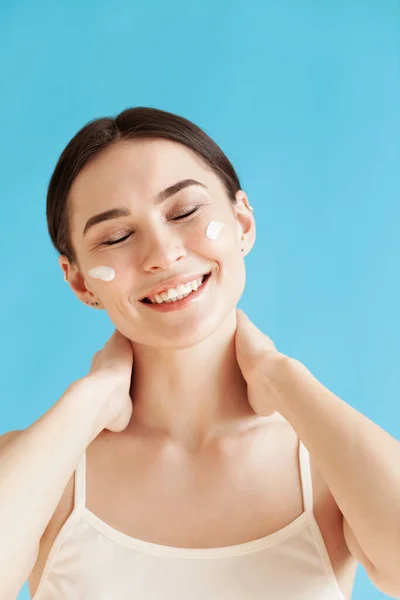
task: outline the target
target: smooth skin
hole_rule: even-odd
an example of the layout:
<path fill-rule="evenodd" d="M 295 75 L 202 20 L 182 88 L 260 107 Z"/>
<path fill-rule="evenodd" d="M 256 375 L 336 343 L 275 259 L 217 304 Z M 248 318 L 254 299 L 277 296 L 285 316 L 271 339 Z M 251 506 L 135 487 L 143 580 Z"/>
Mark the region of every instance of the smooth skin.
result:
<path fill-rule="evenodd" d="M 51 544 L 72 510 L 74 470 L 83 451 L 87 449 L 87 507 L 111 526 L 131 536 L 155 543 L 184 547 L 212 547 L 233 545 L 271 534 L 294 520 L 303 511 L 297 459 L 298 437 L 288 423 L 268 418 L 275 408 L 264 403 L 261 417 L 250 403 L 247 380 L 239 366 L 236 339 L 238 321 L 237 304 L 245 288 L 245 258 L 255 242 L 255 219 L 244 190 L 236 192 L 237 204 L 231 203 L 219 178 L 189 149 L 167 140 L 121 142 L 107 149 L 80 173 L 72 185 L 70 196 L 72 241 L 79 261 L 72 266 L 64 255 L 58 259 L 73 292 L 83 304 L 106 310 L 117 331 L 94 357 L 89 375 L 74 383 L 46 414 L 24 431 L 3 435 L 0 453 L 0 575 L 6 599 L 14 598 L 28 576 L 32 596 L 36 591 Z M 315 513 L 338 579 L 346 597 L 350 598 L 356 563 L 343 538 L 342 515 L 323 479 L 312 460 Z M 208 272 L 212 275 L 198 301 L 172 313 L 158 313 L 139 301 L 172 277 Z M 190 177 L 205 186 L 189 186 L 160 203 L 155 200 L 159 191 Z M 100 222 L 83 234 L 88 219 L 101 212 L 123 207 L 130 215 Z M 107 264 L 116 270 L 116 277 L 109 283 L 89 277 L 90 268 Z M 209 240 L 204 232 L 212 219 L 225 223 L 217 240 Z M 124 239 L 113 246 L 105 243 L 118 239 Z"/>

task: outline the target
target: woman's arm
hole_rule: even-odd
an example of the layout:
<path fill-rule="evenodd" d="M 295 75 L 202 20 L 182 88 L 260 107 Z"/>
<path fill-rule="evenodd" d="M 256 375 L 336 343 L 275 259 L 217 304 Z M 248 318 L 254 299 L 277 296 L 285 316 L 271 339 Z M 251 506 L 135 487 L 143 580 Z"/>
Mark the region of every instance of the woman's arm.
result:
<path fill-rule="evenodd" d="M 31 571 L 36 561 L 40 540 L 56 508 L 64 490 L 84 450 L 102 430 L 106 423 L 102 415 L 101 390 L 96 382 L 96 378 L 87 377 L 74 382 L 51 409 L 25 430 L 9 432 L 0 438 L 0 600 L 9 600 L 16 597 Z"/>
<path fill-rule="evenodd" d="M 343 534 L 351 554 L 361 563 L 374 585 L 385 594 L 400 599 L 400 442 L 379 426 L 328 389 L 299 361 L 290 359 L 282 370 L 285 374 L 278 410 L 294 429 L 309 451 L 343 515 Z"/>
<path fill-rule="evenodd" d="M 131 418 L 132 404 L 130 393 L 133 357 L 132 344 L 116 329 L 113 334 L 101 350 L 94 354 L 89 374 L 71 385 L 51 409 L 24 431 L 12 432 L 3 438 L 4 444 L 0 449 L 0 600 L 13 600 L 28 577 L 36 561 L 41 538 L 84 451 L 104 428 L 116 433 L 126 428 Z"/>

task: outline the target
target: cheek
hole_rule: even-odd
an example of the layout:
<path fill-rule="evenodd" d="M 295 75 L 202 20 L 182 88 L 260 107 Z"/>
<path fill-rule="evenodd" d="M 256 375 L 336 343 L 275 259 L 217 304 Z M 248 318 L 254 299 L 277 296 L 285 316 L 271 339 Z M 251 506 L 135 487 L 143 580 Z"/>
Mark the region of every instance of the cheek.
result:
<path fill-rule="evenodd" d="M 112 281 L 115 277 L 115 272 L 114 267 L 103 265 L 96 267 L 92 268 L 88 273 L 92 278 L 107 282 Z"/>
<path fill-rule="evenodd" d="M 245 285 L 245 265 L 242 256 L 241 249 L 242 229 L 236 220 L 232 221 L 211 221 L 204 232 L 204 243 L 209 250 L 211 257 L 217 260 L 222 267 L 220 274 L 220 282 L 227 286 L 231 291 L 236 302 L 240 299 Z"/>
<path fill-rule="evenodd" d="M 223 227 L 224 227 L 224 223 L 222 222 L 214 221 L 210 221 L 206 229 L 206 237 L 212 240 L 217 240 L 220 234 Z"/>
<path fill-rule="evenodd" d="M 88 286 L 93 293 L 97 294 L 108 310 L 112 307 L 119 304 L 124 297 L 132 282 L 130 281 L 131 273 L 131 269 L 128 269 L 128 260 L 125 266 L 121 254 L 117 257 L 116 252 L 113 256 L 110 255 L 102 257 L 94 262 L 94 266 L 90 266 L 86 279 Z"/>
<path fill-rule="evenodd" d="M 232 222 L 227 220 L 211 220 L 200 224 L 195 233 L 192 233 L 188 241 L 191 247 L 194 242 L 197 248 L 201 248 L 202 251 L 221 254 L 221 256 L 228 252 L 235 254 L 239 247 L 240 238 L 241 234 L 241 230 L 236 221 Z"/>

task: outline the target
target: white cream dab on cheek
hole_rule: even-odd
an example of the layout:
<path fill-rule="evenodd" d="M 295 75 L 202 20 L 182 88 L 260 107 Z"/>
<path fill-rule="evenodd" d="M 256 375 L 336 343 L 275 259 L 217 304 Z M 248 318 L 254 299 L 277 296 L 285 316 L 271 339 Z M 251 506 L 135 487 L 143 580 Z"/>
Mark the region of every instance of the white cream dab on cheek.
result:
<path fill-rule="evenodd" d="M 223 226 L 224 226 L 224 223 L 216 221 L 211 221 L 208 226 L 206 232 L 206 236 L 209 238 L 214 240 L 217 239 Z"/>
<path fill-rule="evenodd" d="M 114 279 L 115 275 L 115 271 L 112 267 L 104 266 L 100 266 L 94 268 L 89 271 L 89 275 L 95 279 L 99 279 L 103 281 L 110 281 Z"/>

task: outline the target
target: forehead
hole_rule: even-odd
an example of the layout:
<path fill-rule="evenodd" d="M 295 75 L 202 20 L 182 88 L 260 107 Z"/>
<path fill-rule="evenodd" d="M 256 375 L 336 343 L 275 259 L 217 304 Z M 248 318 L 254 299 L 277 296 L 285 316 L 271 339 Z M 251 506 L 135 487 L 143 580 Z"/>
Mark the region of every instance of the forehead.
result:
<path fill-rule="evenodd" d="M 69 196 L 70 207 L 70 215 L 76 218 L 85 217 L 95 209 L 99 212 L 113 206 L 126 205 L 135 200 L 143 201 L 152 198 L 160 191 L 182 179 L 194 177 L 209 186 L 218 185 L 219 180 L 197 154 L 179 143 L 157 139 L 155 140 L 137 140 L 120 142 L 107 148 L 81 171 L 72 184 Z"/>

